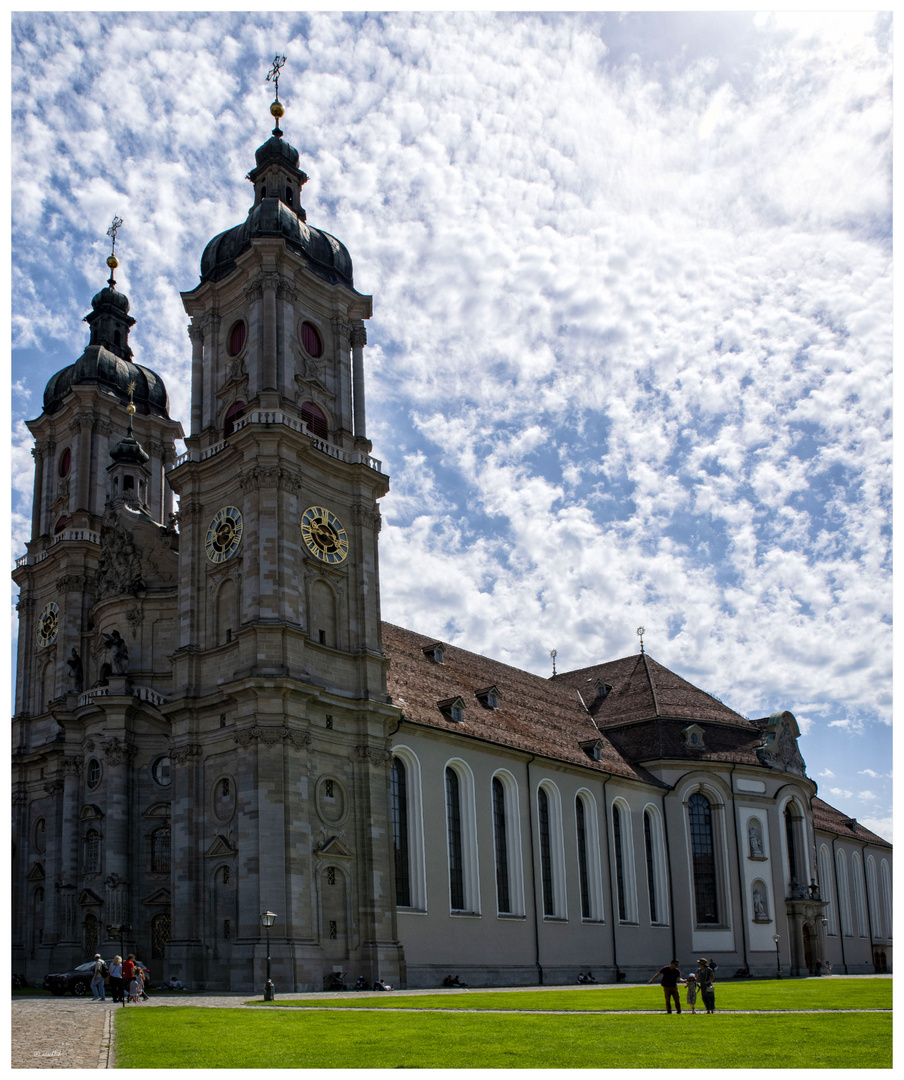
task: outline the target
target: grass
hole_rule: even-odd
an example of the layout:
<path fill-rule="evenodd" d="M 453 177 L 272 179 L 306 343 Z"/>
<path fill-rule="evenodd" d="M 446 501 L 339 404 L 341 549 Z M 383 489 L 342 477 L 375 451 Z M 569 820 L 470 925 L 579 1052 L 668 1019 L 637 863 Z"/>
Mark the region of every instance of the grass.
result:
<path fill-rule="evenodd" d="M 836 1011 L 845 1008 L 891 1008 L 891 980 L 786 981 L 720 985 L 717 1008 L 767 1008 L 785 997 L 790 1009 L 829 1008 L 833 1013 L 734 1014 L 723 1012 L 711 1017 L 651 1015 L 604 1015 L 575 1012 L 575 1008 L 619 1008 L 633 996 L 640 1008 L 659 1008 L 663 996 L 658 987 L 533 992 L 353 998 L 354 1012 L 334 1011 L 349 1002 L 345 998 L 315 1001 L 313 1008 L 295 1010 L 208 1008 L 175 1005 L 116 1011 L 116 1061 L 119 1068 L 617 1068 L 846 1068 L 855 1062 L 875 1068 L 891 1068 L 892 1013 L 853 1014 Z M 571 999 L 570 1016 L 536 1012 L 516 1015 L 491 1010 L 512 1007 L 511 998 L 519 1009 L 561 1008 L 561 1001 Z M 412 1011 L 438 999 L 456 1012 Z M 737 1003 L 723 1000 L 740 991 Z M 405 1011 L 382 1012 L 389 1005 Z M 362 1012 L 369 1005 L 379 1011 Z"/>
<path fill-rule="evenodd" d="M 641 1011 L 664 1009 L 664 995 L 657 983 L 649 986 L 505 992 L 464 991 L 458 993 L 414 996 L 380 993 L 371 995 L 356 993 L 319 999 L 281 1000 L 266 1004 L 258 999 L 248 1002 L 267 1008 L 274 1006 L 308 1008 L 359 1008 L 488 1010 Z M 840 1010 L 853 1008 L 879 1009 L 892 1008 L 892 983 L 891 979 L 845 980 L 834 979 L 823 982 L 815 980 L 766 980 L 751 982 L 727 982 L 716 985 L 716 1010 L 777 1010 L 798 1011 L 807 1009 Z M 697 1010 L 703 1010 L 702 1001 L 698 996 Z M 682 1005 L 684 1009 L 685 990 L 681 987 Z"/>

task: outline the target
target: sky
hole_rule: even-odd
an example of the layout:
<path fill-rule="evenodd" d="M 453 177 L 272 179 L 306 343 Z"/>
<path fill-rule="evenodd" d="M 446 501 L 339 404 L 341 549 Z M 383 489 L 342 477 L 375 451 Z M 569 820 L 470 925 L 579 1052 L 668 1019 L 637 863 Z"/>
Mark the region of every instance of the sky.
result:
<path fill-rule="evenodd" d="M 108 226 L 119 215 L 117 286 L 130 297 L 135 359 L 164 377 L 173 416 L 188 422 L 190 347 L 180 292 L 195 288 L 206 241 L 244 219 L 253 197 L 245 176 L 271 129 L 269 68 L 276 54 L 287 56 L 279 83 L 285 138 L 300 151 L 308 223 L 340 237 L 354 260 L 356 289 L 375 298 L 366 351 L 368 434 L 393 486 L 382 504 L 381 584 L 384 619 L 539 674 L 570 670 L 637 652 L 640 625 L 649 655 L 751 719 L 789 708 L 802 728 L 801 750 L 821 797 L 889 839 L 892 835 L 891 712 L 892 19 L 890 13 L 272 13 L 15 12 L 12 17 L 12 556 L 23 554 L 29 536 L 33 466 L 25 420 L 39 415 L 45 381 L 80 355 L 88 339 L 83 318 L 107 276 Z"/>

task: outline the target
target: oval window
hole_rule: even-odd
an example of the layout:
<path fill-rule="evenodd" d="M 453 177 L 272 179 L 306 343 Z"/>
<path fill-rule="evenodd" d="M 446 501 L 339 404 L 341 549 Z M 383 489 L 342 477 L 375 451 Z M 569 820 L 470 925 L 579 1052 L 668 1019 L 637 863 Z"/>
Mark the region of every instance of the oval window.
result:
<path fill-rule="evenodd" d="M 229 355 L 235 356 L 241 351 L 245 344 L 246 338 L 246 325 L 243 320 L 239 320 L 233 326 L 229 333 L 228 346 Z"/>
<path fill-rule="evenodd" d="M 58 474 L 61 478 L 65 477 L 69 474 L 71 466 L 71 449 L 65 448 L 60 456 L 58 467 Z"/>
<path fill-rule="evenodd" d="M 86 772 L 87 785 L 89 790 L 93 790 L 99 785 L 102 773 L 100 762 L 95 757 L 89 760 Z"/>
<path fill-rule="evenodd" d="M 308 354 L 315 358 L 320 357 L 323 352 L 323 343 L 319 332 L 315 326 L 309 322 L 303 322 L 301 330 L 302 346 Z"/>

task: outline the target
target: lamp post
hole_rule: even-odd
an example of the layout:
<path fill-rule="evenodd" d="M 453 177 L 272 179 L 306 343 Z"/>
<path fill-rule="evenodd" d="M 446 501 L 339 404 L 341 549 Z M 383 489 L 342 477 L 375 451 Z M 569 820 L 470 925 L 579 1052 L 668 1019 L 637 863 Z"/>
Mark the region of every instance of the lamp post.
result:
<path fill-rule="evenodd" d="M 275 997 L 274 987 L 271 978 L 270 936 L 270 928 L 273 924 L 276 918 L 276 914 L 268 910 L 260 915 L 261 924 L 265 927 L 266 931 L 267 945 L 267 979 L 264 996 L 264 1001 L 272 1001 Z"/>
<path fill-rule="evenodd" d="M 776 958 L 777 970 L 776 977 L 781 979 L 782 975 L 780 961 L 779 945 L 780 935 L 774 933 L 773 938 L 776 948 Z"/>

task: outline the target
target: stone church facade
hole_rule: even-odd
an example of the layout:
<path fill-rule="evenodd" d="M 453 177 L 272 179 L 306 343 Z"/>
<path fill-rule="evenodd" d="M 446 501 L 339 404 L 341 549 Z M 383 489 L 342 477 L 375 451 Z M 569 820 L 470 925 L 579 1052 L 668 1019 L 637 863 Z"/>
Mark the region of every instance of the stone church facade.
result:
<path fill-rule="evenodd" d="M 276 990 L 320 989 L 333 970 L 404 986 L 434 986 L 452 971 L 473 986 L 571 982 L 589 968 L 600 981 L 646 977 L 669 958 L 713 958 L 724 973 L 803 973 L 829 961 L 836 973 L 891 969 L 891 845 L 821 801 L 806 773 L 792 713 L 748 720 L 641 653 L 548 680 L 380 621 L 379 502 L 390 486 L 365 432 L 364 351 L 372 298 L 355 290 L 350 254 L 337 239 L 308 225 L 300 197 L 307 178 L 277 125 L 249 175 L 255 197 L 246 221 L 212 239 L 202 255 L 200 283 L 181 296 L 190 319 L 192 391 L 188 434 L 172 416 L 160 376 L 132 359 L 129 304 L 112 277 L 92 301 L 86 351 L 48 382 L 40 416 L 31 422 L 36 466 L 31 540 L 12 573 L 20 591 L 16 709 L 12 724 L 13 970 L 34 979 L 117 949 L 122 924 L 128 946 L 160 976 L 178 975 L 191 987 L 259 991 L 267 970 L 261 912 L 278 914 L 269 937 Z"/>

